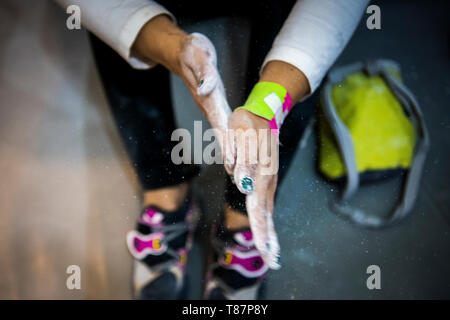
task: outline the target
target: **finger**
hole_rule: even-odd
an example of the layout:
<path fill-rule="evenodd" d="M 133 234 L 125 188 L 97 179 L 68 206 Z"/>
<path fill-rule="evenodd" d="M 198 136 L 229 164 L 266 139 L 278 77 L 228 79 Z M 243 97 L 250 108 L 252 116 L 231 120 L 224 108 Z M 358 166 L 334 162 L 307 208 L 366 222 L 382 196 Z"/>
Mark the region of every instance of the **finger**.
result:
<path fill-rule="evenodd" d="M 251 230 L 253 235 L 253 239 L 256 247 L 262 256 L 267 263 L 268 249 L 267 244 L 269 240 L 268 238 L 266 214 L 263 209 L 262 203 L 264 200 L 259 192 L 255 192 L 246 196 L 246 207 L 248 215 Z"/>
<path fill-rule="evenodd" d="M 240 192 L 244 194 L 251 194 L 255 187 L 256 171 L 258 163 L 258 139 L 256 131 L 252 127 L 245 130 L 240 128 L 235 131 L 236 157 L 236 162 L 234 170 L 234 175 L 235 183 Z"/>
<path fill-rule="evenodd" d="M 280 250 L 279 244 L 273 221 L 274 197 L 277 185 L 278 159 L 278 144 L 274 136 L 273 136 L 268 129 L 266 134 L 262 133 L 259 135 L 260 139 L 260 145 L 259 160 L 255 184 L 255 189 L 253 194 L 247 196 L 247 209 L 250 222 L 255 239 L 255 245 L 261 253 L 264 259 L 272 269 L 278 269 L 280 266 L 278 262 Z"/>
<path fill-rule="evenodd" d="M 279 261 L 280 251 L 280 247 L 277 235 L 275 230 L 273 217 L 274 203 L 274 199 L 277 181 L 277 176 L 276 175 L 272 181 L 269 184 L 266 190 L 265 199 L 267 200 L 266 204 L 265 213 L 267 229 L 268 250 L 266 258 L 266 261 L 268 261 L 269 267 L 273 269 L 279 269 L 280 267 Z"/>
<path fill-rule="evenodd" d="M 274 269 L 281 267 L 278 262 L 280 253 L 280 247 L 274 225 L 273 217 L 274 207 L 274 199 L 277 185 L 278 175 L 279 159 L 278 140 L 269 130 L 265 130 L 265 134 L 260 134 L 260 164 L 257 179 L 263 181 L 263 187 L 261 192 L 265 191 L 266 207 L 265 207 L 267 227 L 269 250 L 268 261 L 270 261 L 269 266 Z M 265 156 L 265 155 L 267 155 L 267 160 Z"/>
<path fill-rule="evenodd" d="M 226 130 L 224 144 L 225 151 L 221 151 L 225 153 L 223 159 L 224 157 L 224 166 L 226 171 L 230 176 L 232 181 L 234 182 L 234 172 L 236 161 L 236 149 L 235 138 L 233 132 L 233 130 Z"/>
<path fill-rule="evenodd" d="M 268 263 L 269 267 L 276 270 L 282 267 L 279 262 L 280 252 L 280 247 L 277 235 L 274 227 L 273 216 L 273 211 L 271 212 L 267 211 L 266 217 L 267 219 L 267 226 L 269 249 L 265 259 Z"/>
<path fill-rule="evenodd" d="M 272 191 L 268 192 L 259 188 L 259 186 L 267 187 L 265 183 L 261 183 L 261 180 L 258 180 L 258 187 L 253 194 L 247 196 L 247 208 L 251 229 L 254 236 L 255 246 L 260 252 L 265 262 L 273 269 L 280 269 L 279 261 L 279 256 L 280 248 L 276 232 L 275 232 L 273 220 L 273 209 L 269 209 L 270 205 L 267 202 L 273 202 L 273 197 L 274 193 Z M 268 190 L 272 188 L 267 185 Z"/>
<path fill-rule="evenodd" d="M 247 196 L 246 202 L 248 215 L 252 232 L 254 236 L 255 246 L 260 252 L 263 258 L 270 268 L 275 269 L 281 268 L 278 262 L 279 258 L 280 248 L 277 235 L 275 231 L 273 220 L 273 202 L 276 185 L 276 177 L 264 177 L 263 179 L 258 175 L 256 183 L 256 189 L 252 194 Z"/>

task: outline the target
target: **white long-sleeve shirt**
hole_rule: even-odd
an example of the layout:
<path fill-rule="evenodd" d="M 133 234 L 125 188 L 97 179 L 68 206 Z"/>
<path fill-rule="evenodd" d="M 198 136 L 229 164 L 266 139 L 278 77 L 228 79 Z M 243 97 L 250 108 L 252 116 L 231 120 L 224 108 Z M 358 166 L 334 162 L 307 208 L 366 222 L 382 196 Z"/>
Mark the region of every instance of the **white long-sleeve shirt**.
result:
<path fill-rule="evenodd" d="M 268 62 L 274 60 L 280 60 L 291 64 L 303 72 L 308 79 L 312 93 L 319 85 L 328 70 L 342 51 L 354 31 L 369 0 L 298 0 L 284 24 L 265 60 L 263 66 Z M 151 0 L 56 0 L 64 7 L 71 5 L 78 5 L 81 10 L 81 21 L 83 25 L 106 43 L 130 63 L 132 67 L 142 69 L 154 66 L 153 62 L 140 60 L 130 52 L 131 47 L 142 27 L 152 18 L 161 14 L 167 14 L 175 20 L 175 17 L 162 6 Z"/>

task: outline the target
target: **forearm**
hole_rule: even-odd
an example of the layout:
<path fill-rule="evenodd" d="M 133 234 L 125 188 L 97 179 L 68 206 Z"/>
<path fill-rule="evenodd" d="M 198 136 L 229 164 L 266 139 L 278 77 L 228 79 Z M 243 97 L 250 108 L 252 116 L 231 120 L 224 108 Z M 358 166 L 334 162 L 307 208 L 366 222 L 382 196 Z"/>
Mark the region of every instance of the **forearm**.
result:
<path fill-rule="evenodd" d="M 180 71 L 180 67 L 179 54 L 182 48 L 183 41 L 187 35 L 184 31 L 176 26 L 168 16 L 164 15 L 160 15 L 155 17 L 145 24 L 139 33 L 132 47 L 133 54 L 139 57 L 161 64 L 175 74 L 179 75 Z"/>
<path fill-rule="evenodd" d="M 265 81 L 278 83 L 284 87 L 290 95 L 293 103 L 294 104 L 299 101 L 305 96 L 310 93 L 310 89 L 308 81 L 306 77 L 303 72 L 292 65 L 288 63 L 282 61 L 278 61 L 274 60 L 267 63 L 264 68 L 260 77 L 259 81 L 261 82 Z"/>

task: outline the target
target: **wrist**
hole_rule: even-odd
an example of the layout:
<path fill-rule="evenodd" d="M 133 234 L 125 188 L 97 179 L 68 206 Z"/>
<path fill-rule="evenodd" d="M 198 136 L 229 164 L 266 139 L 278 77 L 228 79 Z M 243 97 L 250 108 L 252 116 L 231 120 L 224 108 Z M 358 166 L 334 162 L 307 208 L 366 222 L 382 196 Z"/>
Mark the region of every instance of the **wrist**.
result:
<path fill-rule="evenodd" d="M 287 89 L 280 84 L 275 82 L 265 81 L 259 81 L 253 88 L 244 105 L 237 109 L 244 109 L 255 115 L 265 119 L 272 130 L 275 136 L 278 136 L 279 129 L 292 107 L 292 99 Z"/>
<path fill-rule="evenodd" d="M 179 56 L 185 41 L 187 34 L 181 29 L 176 26 L 169 17 L 163 14 L 155 17 L 145 24 L 139 33 L 133 45 L 132 49 L 135 54 L 146 59 L 162 65 L 175 74 L 179 74 L 181 69 L 180 65 Z"/>
<path fill-rule="evenodd" d="M 233 119 L 239 119 L 239 121 L 241 125 L 239 126 L 235 125 L 236 127 L 241 128 L 247 128 L 252 127 L 258 129 L 270 129 L 270 126 L 268 120 L 263 117 L 262 117 L 243 108 L 237 108 L 237 109 L 233 111 L 232 116 Z"/>
<path fill-rule="evenodd" d="M 275 61 L 269 61 L 265 66 L 261 74 L 259 82 L 272 82 L 277 83 L 284 87 L 290 95 L 292 99 L 292 103 L 294 104 L 310 93 L 310 88 L 309 83 L 306 77 L 302 71 L 290 64 L 286 62 L 274 60 Z"/>

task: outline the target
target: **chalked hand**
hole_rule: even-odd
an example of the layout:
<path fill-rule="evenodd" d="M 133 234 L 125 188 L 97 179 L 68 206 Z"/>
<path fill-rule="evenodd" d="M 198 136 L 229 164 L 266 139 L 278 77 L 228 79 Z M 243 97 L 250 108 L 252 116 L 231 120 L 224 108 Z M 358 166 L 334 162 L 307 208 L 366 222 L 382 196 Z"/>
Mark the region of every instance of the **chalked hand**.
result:
<path fill-rule="evenodd" d="M 251 229 L 254 237 L 255 245 L 271 269 L 278 269 L 280 266 L 278 262 L 280 248 L 274 226 L 273 220 L 274 196 L 277 184 L 278 158 L 278 139 L 272 134 L 270 126 L 266 120 L 245 110 L 235 110 L 230 117 L 229 127 L 233 133 L 230 145 L 234 147 L 235 160 L 232 166 L 226 167 L 238 189 L 246 195 L 246 206 Z"/>
<path fill-rule="evenodd" d="M 253 88 L 244 105 L 235 110 L 230 117 L 229 127 L 235 131 L 233 143 L 229 144 L 234 147 L 236 160 L 234 166 L 226 170 L 233 173 L 235 183 L 238 189 L 246 195 L 246 205 L 250 224 L 254 237 L 256 246 L 262 254 L 269 267 L 275 269 L 279 268 L 278 260 L 280 249 L 273 221 L 274 195 L 276 190 L 278 175 L 278 149 L 279 129 L 292 107 L 292 99 L 286 88 L 278 82 L 267 81 L 276 78 L 290 84 L 295 83 L 299 76 L 295 70 L 291 80 L 292 67 L 284 63 L 278 64 L 269 64 L 272 68 L 265 67 L 259 81 Z M 293 98 L 298 99 L 298 90 L 293 90 L 296 94 Z"/>
<path fill-rule="evenodd" d="M 199 33 L 188 34 L 178 27 L 166 15 L 160 15 L 147 23 L 140 32 L 132 48 L 133 55 L 162 65 L 174 74 L 179 76 L 190 91 L 194 101 L 207 118 L 217 137 L 224 136 L 228 126 L 228 120 L 231 110 L 225 97 L 225 92 L 223 84 L 217 69 L 217 61 L 215 47 L 207 37 Z M 226 139 L 217 139 L 221 150 L 225 149 Z M 226 152 L 222 152 L 225 161 L 233 158 L 226 159 Z"/>
<path fill-rule="evenodd" d="M 225 163 L 233 162 L 233 155 L 226 152 L 228 120 L 231 110 L 226 99 L 224 87 L 223 83 L 217 69 L 217 58 L 215 48 L 209 39 L 205 36 L 199 33 L 193 33 L 186 36 L 181 47 L 179 58 L 180 68 L 179 74 L 190 91 L 197 105 L 207 118 L 215 132 L 220 147 L 222 151 L 222 156 Z"/>

